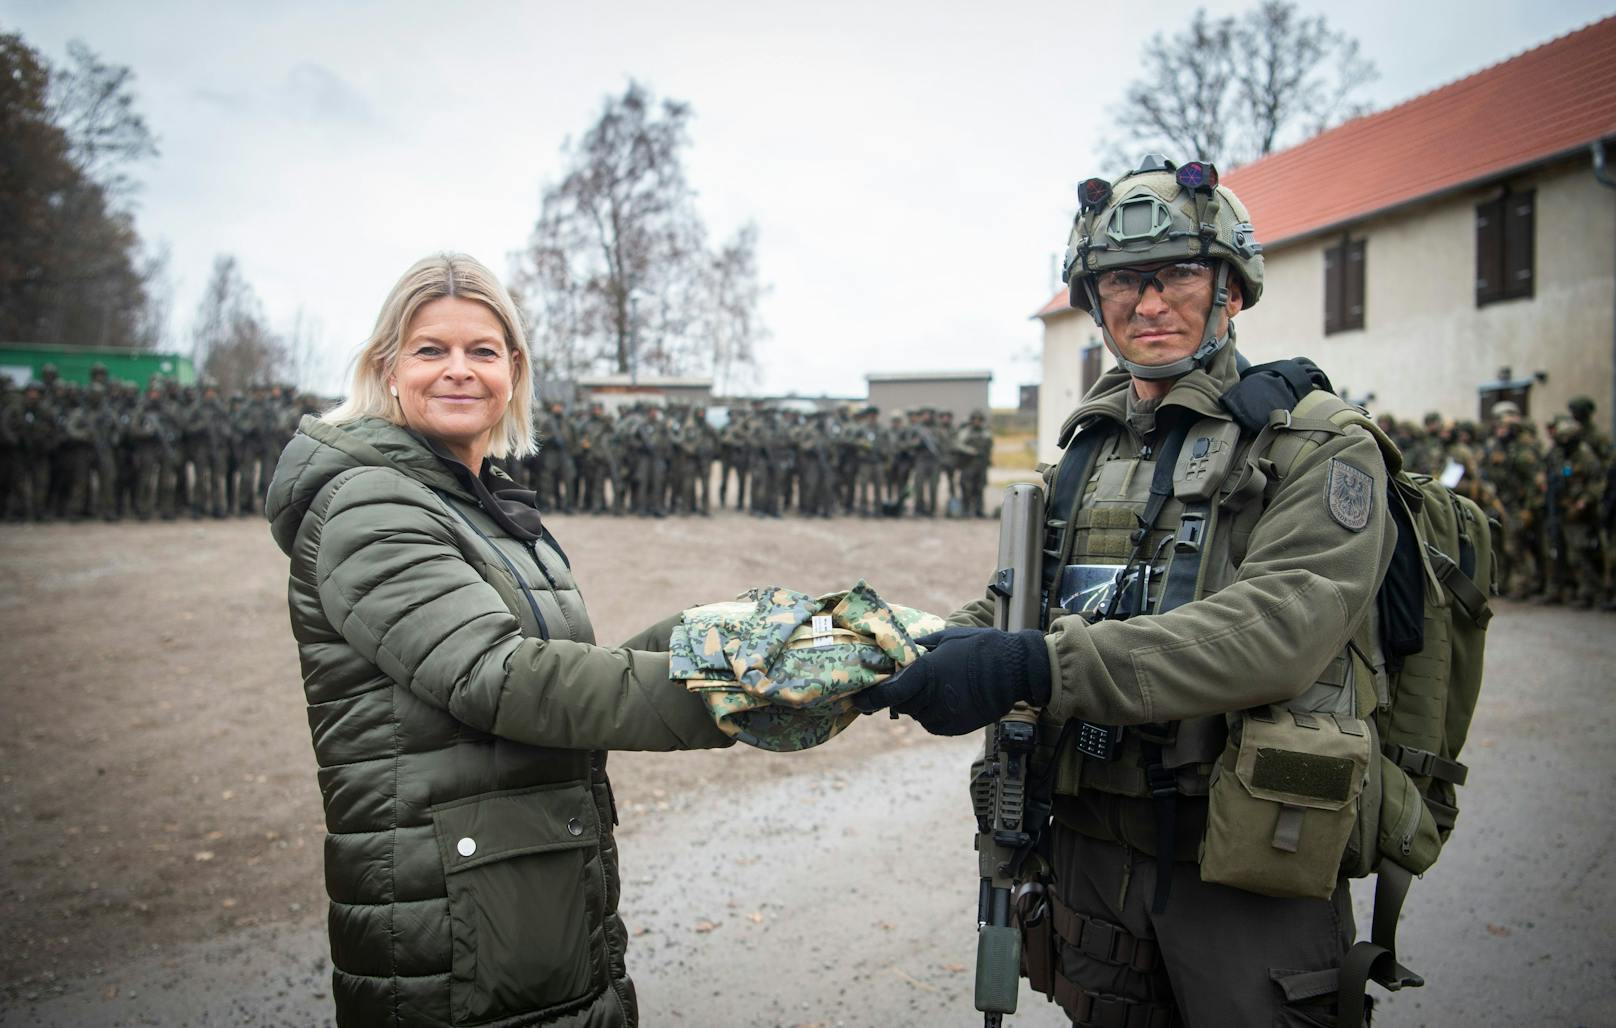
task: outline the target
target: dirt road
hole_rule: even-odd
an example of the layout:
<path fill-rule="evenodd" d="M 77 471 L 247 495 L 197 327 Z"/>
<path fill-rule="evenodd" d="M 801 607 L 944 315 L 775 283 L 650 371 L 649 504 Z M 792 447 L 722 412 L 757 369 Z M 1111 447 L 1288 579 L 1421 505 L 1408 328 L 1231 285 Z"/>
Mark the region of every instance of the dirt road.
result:
<path fill-rule="evenodd" d="M 329 1017 L 320 866 L 321 812 L 284 603 L 284 560 L 257 521 L 0 529 L 0 634 L 8 730 L 0 743 L 0 832 L 5 875 L 0 901 L 0 1025 L 321 1024 Z M 622 807 L 623 909 L 646 1023 L 914 1025 L 970 1023 L 975 871 L 962 781 L 974 743 L 934 740 L 904 723 L 866 718 L 822 749 L 789 757 L 739 749 L 719 754 L 613 755 L 613 776 Z M 1614 1023 L 1616 969 L 1608 929 L 1616 920 L 1616 833 L 1607 799 L 1616 789 L 1607 671 L 1616 655 L 1616 618 L 1506 606 L 1493 627 L 1487 693 L 1474 730 L 1461 840 L 1411 893 L 1402 953 L 1432 984 L 1390 999 L 1381 1024 Z M 676 608 L 774 581 L 814 591 L 847 587 L 861 575 L 898 601 L 943 611 L 980 592 L 993 557 L 995 526 L 988 522 L 759 521 L 731 514 L 708 521 L 555 518 L 603 640 L 620 638 Z M 1063 1024 L 1040 999 L 1026 1001 L 1015 1025 Z"/>

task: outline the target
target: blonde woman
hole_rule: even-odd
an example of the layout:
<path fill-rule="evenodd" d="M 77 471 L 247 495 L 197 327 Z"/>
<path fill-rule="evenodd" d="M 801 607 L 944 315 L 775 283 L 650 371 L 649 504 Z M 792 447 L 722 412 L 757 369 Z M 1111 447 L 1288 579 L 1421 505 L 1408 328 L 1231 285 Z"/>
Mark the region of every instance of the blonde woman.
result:
<path fill-rule="evenodd" d="M 667 678 L 666 646 L 666 626 L 613 649 L 597 645 L 569 563 L 525 494 L 487 462 L 532 453 L 532 363 L 513 302 L 489 270 L 465 255 L 447 254 L 420 260 L 395 285 L 356 361 L 350 399 L 321 418 L 307 417 L 280 459 L 266 505 L 274 537 L 290 559 L 290 613 L 299 650 L 328 831 L 325 852 L 337 1021 L 342 1025 L 634 1025 L 636 1000 L 624 963 L 626 933 L 617 915 L 618 875 L 605 750 L 715 747 L 729 744 L 697 699 Z"/>

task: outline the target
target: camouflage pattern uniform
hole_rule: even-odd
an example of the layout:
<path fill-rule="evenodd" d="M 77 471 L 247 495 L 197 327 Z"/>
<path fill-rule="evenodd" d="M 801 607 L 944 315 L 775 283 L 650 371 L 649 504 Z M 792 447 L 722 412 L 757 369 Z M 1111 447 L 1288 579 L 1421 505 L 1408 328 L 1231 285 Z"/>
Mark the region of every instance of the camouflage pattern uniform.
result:
<path fill-rule="evenodd" d="M 1512 404 L 1499 404 L 1494 416 L 1496 420 L 1493 437 L 1483 451 L 1481 474 L 1496 492 L 1502 511 L 1504 559 L 1503 586 L 1506 595 L 1518 600 L 1531 595 L 1541 587 L 1542 577 L 1540 535 L 1542 523 L 1540 506 L 1536 501 L 1541 489 L 1543 459 L 1522 431 L 1517 408 Z"/>
<path fill-rule="evenodd" d="M 933 412 L 929 407 L 918 410 L 918 417 L 911 423 L 912 435 L 914 498 L 914 512 L 916 516 L 934 517 L 937 513 L 939 480 L 942 471 L 944 447 L 940 442 L 933 418 Z"/>
<path fill-rule="evenodd" d="M 967 423 L 959 432 L 952 450 L 959 455 L 961 488 L 961 517 L 985 517 L 983 506 L 992 456 L 993 437 L 986 427 L 982 411 L 973 411 Z"/>
<path fill-rule="evenodd" d="M 1551 426 L 1554 443 L 1546 462 L 1548 505 L 1549 563 L 1548 602 L 1569 602 L 1587 608 L 1602 599 L 1602 564 L 1599 548 L 1599 511 L 1605 472 L 1592 448 L 1581 437 L 1581 426 L 1571 417 L 1561 417 Z"/>
<path fill-rule="evenodd" d="M 850 698 L 914 662 L 922 652 L 913 639 L 943 630 L 944 620 L 935 614 L 885 603 L 863 579 L 849 591 L 817 597 L 775 586 L 754 589 L 736 601 L 688 609 L 669 636 L 669 676 L 700 696 L 723 732 L 750 745 L 776 751 L 794 751 L 820 745 L 858 717 Z M 816 614 L 829 622 L 815 632 Z"/>

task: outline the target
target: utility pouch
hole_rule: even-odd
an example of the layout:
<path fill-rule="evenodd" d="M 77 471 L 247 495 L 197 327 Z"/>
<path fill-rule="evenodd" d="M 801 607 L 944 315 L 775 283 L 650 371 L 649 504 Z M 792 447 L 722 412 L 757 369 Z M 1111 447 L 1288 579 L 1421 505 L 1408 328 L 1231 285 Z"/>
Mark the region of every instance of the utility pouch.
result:
<path fill-rule="evenodd" d="M 1381 788 L 1378 839 L 1380 856 L 1398 864 L 1413 874 L 1421 874 L 1430 868 L 1439 855 L 1443 842 L 1437 822 L 1414 780 L 1386 754 L 1376 754 L 1381 766 Z"/>
<path fill-rule="evenodd" d="M 1016 923 L 1022 934 L 1021 973 L 1033 988 L 1049 998 L 1053 996 L 1055 975 L 1058 964 L 1052 914 L 1045 886 L 1042 882 L 1026 882 L 1017 887 L 1014 894 L 1013 907 Z"/>
<path fill-rule="evenodd" d="M 1354 825 L 1373 746 L 1371 730 L 1365 721 L 1337 714 L 1306 713 L 1273 706 L 1256 708 L 1240 714 L 1211 783 L 1207 826 L 1200 863 L 1202 880 L 1278 897 L 1329 898 L 1335 888 L 1348 838 Z"/>

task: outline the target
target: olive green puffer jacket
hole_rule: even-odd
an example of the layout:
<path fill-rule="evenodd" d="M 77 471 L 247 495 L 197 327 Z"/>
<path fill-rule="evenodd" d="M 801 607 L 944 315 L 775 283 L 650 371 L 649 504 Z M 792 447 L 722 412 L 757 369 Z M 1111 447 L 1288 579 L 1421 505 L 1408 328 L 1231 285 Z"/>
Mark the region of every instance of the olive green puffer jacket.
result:
<path fill-rule="evenodd" d="M 407 431 L 377 418 L 339 427 L 306 417 L 279 461 L 266 504 L 275 540 L 290 558 L 289 612 L 299 651 L 328 832 L 325 856 L 337 1020 L 345 1025 L 619 1026 L 637 1023 L 635 996 L 624 966 L 625 928 L 616 914 L 619 884 L 612 830 L 615 814 L 602 751 L 728 745 L 699 701 L 667 677 L 667 654 L 596 646 L 576 581 L 556 548 L 508 535 L 477 497 L 477 488 Z"/>

